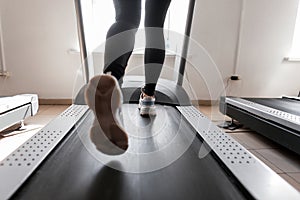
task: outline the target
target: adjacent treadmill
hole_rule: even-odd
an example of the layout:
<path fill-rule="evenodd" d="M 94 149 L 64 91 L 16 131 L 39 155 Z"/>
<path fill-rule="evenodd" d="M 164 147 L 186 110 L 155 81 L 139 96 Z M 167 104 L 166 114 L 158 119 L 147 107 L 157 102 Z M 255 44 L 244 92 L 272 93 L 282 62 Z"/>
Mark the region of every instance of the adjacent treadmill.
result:
<path fill-rule="evenodd" d="M 300 154 L 300 99 L 296 97 L 268 98 L 249 98 L 227 97 L 222 97 L 220 104 L 220 111 L 243 124 L 268 138 L 285 147 L 299 154 Z"/>
<path fill-rule="evenodd" d="M 19 123 L 21 124 L 24 120 L 26 118 L 30 116 L 34 116 L 37 113 L 38 109 L 38 96 L 35 94 L 20 94 L 20 95 L 0 97 L 0 132 L 5 130 L 14 125 Z"/>
<path fill-rule="evenodd" d="M 124 127 L 129 135 L 129 148 L 124 154 L 117 156 L 108 156 L 97 151 L 89 139 L 89 133 L 95 116 L 84 103 L 82 95 L 83 88 L 79 93 L 73 104 L 45 127 L 37 133 L 6 158 L 0 162 L 0 199 L 118 199 L 132 200 L 149 199 L 264 199 L 300 199 L 300 193 L 227 134 L 214 125 L 210 120 L 190 104 L 188 96 L 180 84 L 166 80 L 159 80 L 157 88 L 157 117 L 144 118 L 139 115 L 137 102 L 139 87 L 144 83 L 137 77 L 129 77 L 124 83 L 122 89 L 125 102 L 122 107 Z M 193 8 L 195 1 L 191 0 L 188 20 L 191 22 Z M 77 10 L 80 7 L 80 0 L 76 1 Z"/>

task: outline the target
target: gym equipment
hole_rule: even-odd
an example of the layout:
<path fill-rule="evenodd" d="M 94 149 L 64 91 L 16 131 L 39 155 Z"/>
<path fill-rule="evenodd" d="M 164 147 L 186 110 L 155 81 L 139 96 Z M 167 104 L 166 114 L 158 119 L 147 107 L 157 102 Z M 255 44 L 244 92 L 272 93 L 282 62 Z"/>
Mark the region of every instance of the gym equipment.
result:
<path fill-rule="evenodd" d="M 189 103 L 188 97 L 181 85 L 167 80 L 158 81 L 157 104 L 157 116 L 153 118 L 142 118 L 139 114 L 136 103 L 138 87 L 143 83 L 132 76 L 129 80 L 125 80 L 122 88 L 125 102 L 122 107 L 123 117 L 125 128 L 129 135 L 129 149 L 123 154 L 119 156 L 107 156 L 97 151 L 89 139 L 89 132 L 95 116 L 84 103 L 82 95 L 84 88 L 79 93 L 74 104 L 67 109 L 0 163 L 0 179 L 5 181 L 0 182 L 0 199 L 131 199 L 275 199 L 300 199 L 300 194 L 295 189 L 232 138 L 217 127 L 207 118 Z M 193 9 L 195 1 L 191 0 L 190 9 Z M 80 3 L 75 7 L 80 10 Z M 192 20 L 188 18 L 188 24 Z"/>
<path fill-rule="evenodd" d="M 220 111 L 225 114 L 236 120 L 252 129 L 266 137 L 287 148 L 299 154 L 300 154 L 300 100 L 296 97 L 285 97 L 279 98 L 249 98 L 227 97 L 222 97 L 220 104 Z"/>
<path fill-rule="evenodd" d="M 0 132 L 18 123 L 23 122 L 23 120 L 29 116 L 33 116 L 37 113 L 38 109 L 38 96 L 35 94 L 23 94 L 14 96 L 6 97 L 0 97 Z"/>
<path fill-rule="evenodd" d="M 232 138 L 217 127 L 193 106 L 158 106 L 158 115 L 152 124 L 147 118 L 140 118 L 136 104 L 124 104 L 122 109 L 125 122 L 125 127 L 130 135 L 130 146 L 127 153 L 123 154 L 128 162 L 124 162 L 117 157 L 109 157 L 107 163 L 98 160 L 97 156 L 103 157 L 100 152 L 93 152 L 94 147 L 88 138 L 93 119 L 93 115 L 86 105 L 72 105 L 59 116 L 0 163 L 0 178 L 5 181 L 1 182 L 0 193 L 0 199 L 12 198 L 13 199 L 33 199 L 37 198 L 50 199 L 91 199 L 95 198 L 108 199 L 202 199 L 253 199 L 299 199 L 300 194 L 291 186 Z M 146 134 L 153 137 L 136 137 L 141 130 L 148 130 Z M 156 152 L 154 157 L 142 157 L 143 153 L 147 153 Z M 142 169 L 145 167 L 145 173 L 135 173 L 131 169 Z M 167 159 L 167 163 L 161 166 L 158 161 L 164 162 Z M 133 123 L 131 119 L 140 119 Z"/>

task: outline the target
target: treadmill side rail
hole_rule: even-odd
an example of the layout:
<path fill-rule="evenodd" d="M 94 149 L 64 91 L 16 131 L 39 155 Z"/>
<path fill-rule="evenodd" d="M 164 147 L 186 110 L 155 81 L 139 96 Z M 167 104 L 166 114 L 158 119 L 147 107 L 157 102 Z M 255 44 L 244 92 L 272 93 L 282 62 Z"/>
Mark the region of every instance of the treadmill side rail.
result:
<path fill-rule="evenodd" d="M 277 200 L 286 199 L 300 199 L 300 193 L 279 176 L 236 141 L 229 135 L 221 130 L 193 106 L 178 106 L 177 108 L 185 118 L 198 133 L 204 141 L 226 166 L 232 173 L 244 186 L 255 199 L 261 199 L 271 200 L 279 199 Z M 199 157 L 201 160 L 200 153 L 199 153 Z"/>
<path fill-rule="evenodd" d="M 77 123 L 79 119 L 81 119 L 88 110 L 88 106 L 84 105 L 72 105 L 41 130 L 28 140 L 11 154 L 2 161 L 0 163 L 0 180 L 2 180 L 0 184 L 0 199 L 7 199 L 11 197 L 14 193 L 55 147 Z"/>

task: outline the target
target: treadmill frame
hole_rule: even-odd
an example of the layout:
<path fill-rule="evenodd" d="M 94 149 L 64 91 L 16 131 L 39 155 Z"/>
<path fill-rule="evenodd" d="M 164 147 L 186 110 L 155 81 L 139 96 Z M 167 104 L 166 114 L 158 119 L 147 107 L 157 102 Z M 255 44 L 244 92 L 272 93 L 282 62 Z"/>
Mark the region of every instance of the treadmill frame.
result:
<path fill-rule="evenodd" d="M 238 143 L 230 136 L 221 130 L 193 106 L 177 106 L 178 111 L 180 112 L 198 134 L 198 139 L 202 139 L 205 144 L 219 157 L 222 163 L 236 178 L 251 195 L 256 199 L 300 199 L 300 193 L 295 189 Z M 5 199 L 10 198 L 27 179 L 32 174 L 54 149 L 60 145 L 66 136 L 86 115 L 88 108 L 86 105 L 72 105 L 65 111 L 16 150 L 0 163 L 0 179 L 7 181 L 1 182 L 0 193 L 0 199 Z M 84 43 L 84 34 L 79 34 L 80 38 L 81 54 L 83 63 L 85 63 L 86 56 L 81 52 L 86 50 Z M 192 23 L 192 12 L 194 8 L 195 0 L 190 0 L 188 24 Z M 77 12 L 80 16 L 80 4 L 80 0 L 75 0 Z M 89 79 L 87 71 L 88 65 L 84 64 L 84 70 L 87 82 Z M 184 73 L 185 60 L 182 60 L 180 73 Z M 189 47 L 186 42 L 184 51 Z M 181 85 L 183 81 L 179 80 L 177 84 Z M 82 25 L 80 32 L 84 33 Z M 82 19 L 79 19 L 79 23 L 82 23 Z M 190 31 L 190 25 L 186 30 Z"/>
<path fill-rule="evenodd" d="M 275 142 L 299 154 L 300 154 L 300 116 L 293 115 L 285 112 L 242 99 L 234 97 L 222 97 L 220 103 L 220 112 L 232 118 L 249 127 L 253 130 Z"/>
<path fill-rule="evenodd" d="M 37 112 L 38 108 L 38 98 L 36 94 L 21 94 L 23 95 L 18 95 L 10 97 L 0 97 L 1 102 L 0 103 L 0 132 L 16 124 L 21 122 L 26 118 L 30 116 L 34 116 Z M 8 101 L 10 102 L 5 102 L 2 100 Z"/>
<path fill-rule="evenodd" d="M 13 194 L 25 181 L 51 152 L 62 140 L 67 134 L 78 122 L 84 115 L 88 109 L 87 105 L 73 105 L 68 108 L 56 118 L 39 131 L 3 160 L 0 163 L 0 179 L 5 181 L 0 182 L 0 199 L 6 199 L 10 198 Z"/>
<path fill-rule="evenodd" d="M 300 193 L 243 147 L 229 135 L 221 130 L 193 106 L 177 106 L 178 110 L 193 128 L 206 145 L 216 154 L 226 169 L 230 171 L 249 193 L 256 199 L 300 199 Z M 0 199 L 6 199 L 11 197 L 31 175 L 54 149 L 58 147 L 69 132 L 85 117 L 89 107 L 85 105 L 72 105 L 59 116 L 22 145 L 0 163 L 0 179 L 7 181 L 1 182 L 0 193 Z"/>

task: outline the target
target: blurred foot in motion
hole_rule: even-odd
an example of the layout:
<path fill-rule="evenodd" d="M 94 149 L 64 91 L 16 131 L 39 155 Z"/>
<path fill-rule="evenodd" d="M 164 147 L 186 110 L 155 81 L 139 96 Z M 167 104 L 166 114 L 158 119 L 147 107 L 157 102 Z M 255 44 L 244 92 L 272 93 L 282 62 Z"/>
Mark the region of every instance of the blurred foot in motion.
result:
<path fill-rule="evenodd" d="M 156 115 L 155 104 L 155 96 L 153 95 L 147 95 L 144 91 L 142 87 L 141 92 L 141 93 L 139 101 L 139 106 L 138 106 L 140 114 L 143 117 L 155 116 Z"/>
<path fill-rule="evenodd" d="M 91 140 L 95 145 L 97 149 L 103 153 L 110 155 L 118 155 L 123 153 L 127 150 L 128 146 L 128 136 L 123 128 L 119 119 L 120 109 L 122 102 L 122 94 L 118 82 L 115 77 L 110 75 L 104 74 L 102 75 L 96 76 L 90 80 L 90 81 L 85 92 L 85 99 L 90 109 L 94 112 L 95 118 L 93 125 L 90 131 L 90 136 Z"/>

